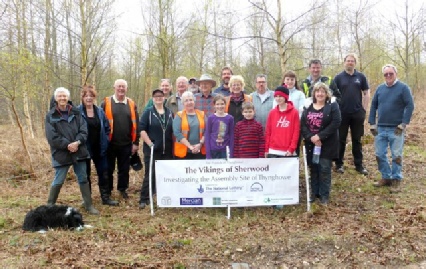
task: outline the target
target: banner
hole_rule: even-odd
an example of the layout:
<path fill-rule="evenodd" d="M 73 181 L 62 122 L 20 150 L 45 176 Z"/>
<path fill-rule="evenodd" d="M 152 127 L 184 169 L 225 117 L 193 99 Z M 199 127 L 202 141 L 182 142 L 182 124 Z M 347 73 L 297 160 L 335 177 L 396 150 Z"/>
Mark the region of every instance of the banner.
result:
<path fill-rule="evenodd" d="M 165 160 L 156 161 L 156 172 L 157 206 L 162 207 L 224 207 L 228 206 L 237 207 L 282 205 L 295 204 L 299 203 L 299 160 L 296 156 L 291 158 L 234 159 L 188 160 Z"/>

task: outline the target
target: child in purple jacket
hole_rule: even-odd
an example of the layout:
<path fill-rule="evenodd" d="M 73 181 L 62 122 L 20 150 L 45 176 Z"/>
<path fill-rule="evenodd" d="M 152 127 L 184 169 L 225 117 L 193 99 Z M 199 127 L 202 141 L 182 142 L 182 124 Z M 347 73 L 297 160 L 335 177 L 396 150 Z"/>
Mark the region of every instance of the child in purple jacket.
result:
<path fill-rule="evenodd" d="M 215 113 L 208 117 L 205 132 L 205 137 L 206 159 L 217 159 L 226 158 L 226 147 L 229 146 L 230 152 L 230 157 L 234 156 L 233 155 L 234 125 L 234 119 L 230 114 L 225 113 L 226 101 L 225 97 L 223 95 L 219 94 L 214 97 L 213 102 L 215 109 Z"/>

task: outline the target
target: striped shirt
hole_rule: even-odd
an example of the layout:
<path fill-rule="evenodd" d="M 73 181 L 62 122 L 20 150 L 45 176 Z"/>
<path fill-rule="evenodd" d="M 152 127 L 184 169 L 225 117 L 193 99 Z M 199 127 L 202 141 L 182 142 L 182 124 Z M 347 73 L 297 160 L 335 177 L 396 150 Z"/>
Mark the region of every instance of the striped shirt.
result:
<path fill-rule="evenodd" d="M 234 158 L 264 158 L 265 144 L 263 129 L 261 124 L 253 119 L 250 120 L 244 119 L 236 124 L 234 132 Z"/>

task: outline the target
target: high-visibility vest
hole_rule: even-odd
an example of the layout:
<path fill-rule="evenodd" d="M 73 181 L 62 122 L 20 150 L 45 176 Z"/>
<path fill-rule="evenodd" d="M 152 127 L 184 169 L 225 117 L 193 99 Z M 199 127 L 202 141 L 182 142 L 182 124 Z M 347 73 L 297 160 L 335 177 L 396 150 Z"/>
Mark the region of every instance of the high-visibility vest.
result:
<path fill-rule="evenodd" d="M 136 142 L 137 132 L 137 121 L 135 108 L 135 104 L 133 100 L 127 97 L 127 102 L 130 108 L 131 119 L 132 123 L 131 134 L 132 142 Z M 104 101 L 105 105 L 105 113 L 110 125 L 110 129 L 111 129 L 109 136 L 110 140 L 112 139 L 113 133 L 113 121 L 112 104 L 112 100 L 111 102 L 112 97 L 105 97 Z"/>
<path fill-rule="evenodd" d="M 308 80 L 307 79 L 303 82 L 303 86 L 304 92 L 306 97 L 310 97 L 310 90 L 309 90 L 311 87 L 312 86 Z M 318 82 L 322 82 L 328 84 L 326 85 L 330 86 L 332 79 L 331 77 L 323 77 L 322 75 L 319 80 Z M 322 81 L 325 79 L 323 78 L 328 78 L 328 80 L 326 81 Z"/>
<path fill-rule="evenodd" d="M 188 140 L 189 129 L 189 124 L 187 116 L 187 112 L 185 110 L 177 112 L 177 115 L 181 117 L 181 128 L 183 136 Z M 183 144 L 175 140 L 174 145 L 174 152 L 175 156 L 182 158 L 184 158 L 187 154 L 187 147 Z M 200 140 L 201 140 L 204 134 L 205 127 L 204 116 L 204 112 L 199 110 L 195 109 L 196 114 L 199 124 L 199 134 Z M 206 153 L 204 143 L 201 148 L 201 153 L 205 155 Z"/>
<path fill-rule="evenodd" d="M 226 105 L 225 112 L 227 113 L 229 110 L 230 101 L 231 97 L 229 96 L 227 96 L 226 99 Z M 244 102 L 252 102 L 252 96 L 244 94 Z"/>

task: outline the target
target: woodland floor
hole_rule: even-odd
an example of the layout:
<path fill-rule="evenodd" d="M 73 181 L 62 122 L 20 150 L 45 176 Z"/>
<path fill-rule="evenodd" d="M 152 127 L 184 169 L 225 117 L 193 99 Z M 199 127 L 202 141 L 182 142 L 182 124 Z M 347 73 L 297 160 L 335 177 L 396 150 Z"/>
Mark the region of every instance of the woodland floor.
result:
<path fill-rule="evenodd" d="M 352 156 L 347 148 L 346 172 L 342 175 L 333 172 L 331 201 L 328 206 L 312 205 L 311 213 L 306 213 L 306 194 L 303 171 L 301 167 L 300 190 L 301 204 L 287 207 L 279 211 L 268 207 L 232 208 L 232 219 L 226 220 L 226 209 L 156 209 L 155 216 L 151 217 L 149 209 L 139 210 L 138 200 L 143 171 L 131 173 L 129 201 L 120 200 L 116 192 L 112 195 L 121 202 L 119 207 L 101 206 L 98 189 L 94 188 L 93 198 L 96 206 L 101 212 L 100 216 L 87 215 L 81 207 L 86 223 L 94 226 L 80 231 L 51 230 L 44 234 L 21 231 L 25 214 L 29 210 L 45 203 L 54 171 L 50 166 L 50 154 L 43 133 L 36 139 L 26 138 L 35 166 L 37 177 L 27 178 L 28 161 L 22 148 L 17 127 L 0 125 L 0 180 L 0 268 L 66 268 L 70 267 L 85 268 L 111 267 L 142 268 L 238 268 L 236 263 L 245 263 L 251 268 L 426 268 L 426 190 L 425 115 L 417 105 L 413 121 L 408 128 L 405 150 L 403 192 L 391 195 L 387 188 L 373 188 L 372 183 L 380 178 L 374 156 L 373 139 L 368 133 L 364 138 L 365 167 L 371 172 L 367 177 L 357 174 L 352 165 Z M 58 202 L 79 208 L 82 203 L 76 180 L 71 176 L 62 189 Z"/>

